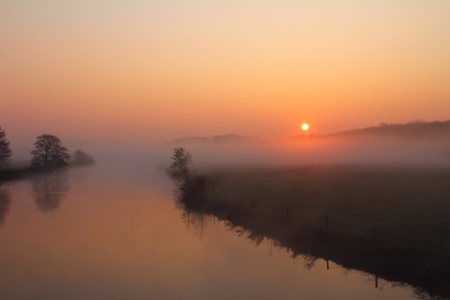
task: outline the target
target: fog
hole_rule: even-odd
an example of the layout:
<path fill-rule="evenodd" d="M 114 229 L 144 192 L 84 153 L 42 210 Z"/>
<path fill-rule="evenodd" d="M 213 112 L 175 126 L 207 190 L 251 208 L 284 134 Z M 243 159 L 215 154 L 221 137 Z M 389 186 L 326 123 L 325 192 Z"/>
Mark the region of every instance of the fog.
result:
<path fill-rule="evenodd" d="M 445 135 L 437 138 L 419 137 L 411 138 L 385 137 L 366 135 L 360 135 L 352 137 L 342 137 L 338 136 L 287 138 L 275 140 L 251 139 L 246 140 L 240 139 L 237 143 L 231 140 L 219 143 L 211 142 L 195 142 L 195 139 L 187 139 L 155 146 L 141 143 L 105 143 L 70 141 L 61 140 L 71 154 L 77 149 L 81 149 L 94 157 L 96 162 L 95 172 L 102 172 L 105 178 L 123 180 L 139 177 L 145 180 L 158 177 L 157 175 L 165 172 L 170 165 L 173 148 L 178 147 L 185 147 L 191 154 L 194 162 L 190 167 L 194 172 L 203 173 L 277 166 L 289 166 L 305 164 L 360 163 L 370 162 L 415 164 L 435 166 L 450 166 L 450 135 Z M 11 143 L 11 148 L 14 153 L 12 164 L 26 164 L 31 158 L 29 153 L 32 149 L 34 141 L 23 141 L 19 143 Z"/>
<path fill-rule="evenodd" d="M 270 141 L 247 143 L 234 143 L 216 145 L 192 144 L 187 143 L 176 146 L 182 146 L 189 150 L 193 157 L 195 167 L 200 171 L 211 172 L 222 169 L 235 169 L 265 166 L 287 166 L 305 164 L 360 163 L 372 163 L 376 162 L 427 165 L 433 166 L 450 165 L 450 139 L 412 139 L 408 140 L 391 138 L 371 137 L 365 137 L 352 138 L 330 138 L 306 139 L 298 141 L 286 140 Z M 163 155 L 160 159 L 161 163 L 168 163 L 166 153 L 170 153 L 170 146 L 157 149 Z"/>

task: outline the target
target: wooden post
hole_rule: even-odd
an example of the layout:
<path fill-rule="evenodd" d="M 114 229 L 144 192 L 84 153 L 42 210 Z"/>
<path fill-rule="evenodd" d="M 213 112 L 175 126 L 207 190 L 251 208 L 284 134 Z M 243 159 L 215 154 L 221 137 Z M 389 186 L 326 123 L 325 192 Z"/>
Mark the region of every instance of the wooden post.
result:
<path fill-rule="evenodd" d="M 378 288 L 378 277 L 379 276 L 375 275 L 375 288 Z"/>
<path fill-rule="evenodd" d="M 289 206 L 287 206 L 287 217 L 289 217 Z"/>
<path fill-rule="evenodd" d="M 251 203 L 252 211 L 254 208 L 254 201 L 252 198 Z"/>
<path fill-rule="evenodd" d="M 329 215 L 326 215 L 326 227 L 330 226 L 329 225 Z"/>
<path fill-rule="evenodd" d="M 328 259 L 326 260 L 327 270 L 329 270 L 329 260 Z"/>

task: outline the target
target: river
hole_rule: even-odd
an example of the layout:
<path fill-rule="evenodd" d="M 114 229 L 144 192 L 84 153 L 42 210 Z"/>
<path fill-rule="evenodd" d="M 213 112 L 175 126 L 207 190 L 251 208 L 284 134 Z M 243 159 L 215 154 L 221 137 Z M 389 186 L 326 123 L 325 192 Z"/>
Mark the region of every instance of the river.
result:
<path fill-rule="evenodd" d="M 258 246 L 244 234 L 238 234 L 227 229 L 226 223 L 207 215 L 201 227 L 187 222 L 182 211 L 175 206 L 172 193 L 173 183 L 163 172 L 99 166 L 94 168 L 75 169 L 63 177 L 30 179 L 1 187 L 0 268 L 0 290 L 2 299 L 248 299 L 416 299 L 412 289 L 396 286 L 378 277 L 377 288 L 374 275 L 344 269 L 331 261 L 317 260 L 312 266 L 307 257 L 292 257 L 285 248 L 279 248 L 276 241 L 264 240 Z"/>

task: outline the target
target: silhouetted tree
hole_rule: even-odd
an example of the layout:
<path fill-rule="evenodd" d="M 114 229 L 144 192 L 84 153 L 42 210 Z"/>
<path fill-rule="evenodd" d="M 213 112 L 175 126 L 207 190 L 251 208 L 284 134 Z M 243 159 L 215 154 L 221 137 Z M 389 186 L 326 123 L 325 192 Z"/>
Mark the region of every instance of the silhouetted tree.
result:
<path fill-rule="evenodd" d="M 183 173 L 187 173 L 188 169 L 188 167 L 187 166 L 193 162 L 192 159 L 191 154 L 183 148 L 181 147 L 177 147 L 173 149 L 174 153 L 172 157 L 171 157 L 173 161 L 170 167 L 172 170 L 176 171 L 180 171 Z"/>
<path fill-rule="evenodd" d="M 68 152 L 67 148 L 62 145 L 60 140 L 57 136 L 46 134 L 42 134 L 44 135 L 38 136 L 35 144 L 35 149 L 30 153 L 33 155 L 32 162 L 32 167 L 43 170 L 48 171 L 62 171 L 66 170 L 69 164 L 70 155 L 66 152 Z"/>
<path fill-rule="evenodd" d="M 10 144 L 8 140 L 6 139 L 5 135 L 5 131 L 0 128 L 0 166 L 8 163 L 12 155 L 12 151 L 10 149 L 9 144 Z"/>
<path fill-rule="evenodd" d="M 71 165 L 76 166 L 90 166 L 95 164 L 95 161 L 92 156 L 80 150 L 76 150 L 72 155 L 71 160 Z"/>

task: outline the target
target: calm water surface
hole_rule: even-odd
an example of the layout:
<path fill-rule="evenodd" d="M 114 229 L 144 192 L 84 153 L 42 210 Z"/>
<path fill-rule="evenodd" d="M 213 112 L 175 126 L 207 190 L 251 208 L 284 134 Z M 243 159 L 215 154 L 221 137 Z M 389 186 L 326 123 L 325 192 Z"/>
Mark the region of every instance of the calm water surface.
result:
<path fill-rule="evenodd" d="M 172 182 L 162 173 L 97 167 L 89 169 L 71 171 L 67 177 L 49 178 L 36 178 L 1 188 L 0 220 L 4 219 L 0 228 L 0 299 L 365 299 L 414 299 L 413 290 L 397 287 L 380 279 L 376 289 L 373 276 L 345 270 L 331 262 L 327 271 L 326 261 L 318 260 L 311 269 L 305 267 L 306 263 L 303 257 L 292 258 L 286 249 L 277 248 L 273 241 L 265 240 L 258 247 L 250 240 L 229 231 L 222 222 L 206 216 L 202 227 L 187 224 L 181 216 L 183 212 L 176 208 L 172 198 Z"/>

